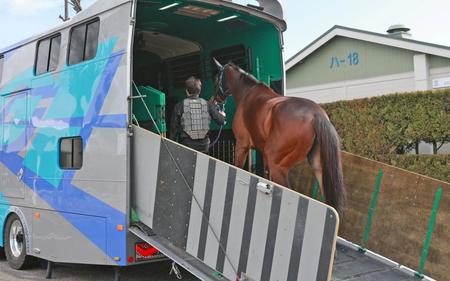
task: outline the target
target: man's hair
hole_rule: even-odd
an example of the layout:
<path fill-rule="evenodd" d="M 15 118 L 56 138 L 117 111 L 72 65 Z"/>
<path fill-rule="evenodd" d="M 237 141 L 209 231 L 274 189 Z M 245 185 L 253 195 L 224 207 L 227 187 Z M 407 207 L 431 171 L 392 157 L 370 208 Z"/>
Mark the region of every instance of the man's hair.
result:
<path fill-rule="evenodd" d="M 201 80 L 193 76 L 190 76 L 185 82 L 185 86 L 188 93 L 190 95 L 198 96 L 200 94 L 201 88 Z"/>

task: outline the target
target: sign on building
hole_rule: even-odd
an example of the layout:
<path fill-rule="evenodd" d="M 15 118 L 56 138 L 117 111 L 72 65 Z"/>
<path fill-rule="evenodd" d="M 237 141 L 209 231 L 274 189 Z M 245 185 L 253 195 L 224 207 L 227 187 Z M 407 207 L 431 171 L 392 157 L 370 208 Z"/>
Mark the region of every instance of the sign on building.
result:
<path fill-rule="evenodd" d="M 444 78 L 440 78 L 434 79 L 432 81 L 432 88 L 434 89 L 439 88 L 450 87 L 450 77 L 442 77 Z"/>

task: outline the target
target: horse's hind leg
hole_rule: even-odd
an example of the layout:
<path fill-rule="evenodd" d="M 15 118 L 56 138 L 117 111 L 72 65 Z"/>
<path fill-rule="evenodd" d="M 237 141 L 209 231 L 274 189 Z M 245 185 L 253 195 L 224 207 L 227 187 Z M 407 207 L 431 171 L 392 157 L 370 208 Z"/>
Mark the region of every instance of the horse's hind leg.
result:
<path fill-rule="evenodd" d="M 286 153 L 279 153 L 283 150 L 283 146 L 280 147 L 280 143 L 274 139 L 267 142 L 264 151 L 264 160 L 268 173 L 269 179 L 277 183 L 286 187 L 290 187 L 288 179 L 288 175 L 291 165 L 285 165 L 289 162 L 289 158 L 291 154 L 296 154 L 296 151 L 292 151 L 286 155 Z"/>
<path fill-rule="evenodd" d="M 288 176 L 288 169 L 284 168 L 280 166 L 274 165 L 270 165 L 269 163 L 268 168 L 269 166 L 270 180 L 271 180 L 283 186 L 288 187 L 289 187 Z"/>
<path fill-rule="evenodd" d="M 308 155 L 308 161 L 312 169 L 319 184 L 320 193 L 324 195 L 323 185 L 322 170 L 320 154 L 320 149 L 319 147 L 316 143 Z"/>

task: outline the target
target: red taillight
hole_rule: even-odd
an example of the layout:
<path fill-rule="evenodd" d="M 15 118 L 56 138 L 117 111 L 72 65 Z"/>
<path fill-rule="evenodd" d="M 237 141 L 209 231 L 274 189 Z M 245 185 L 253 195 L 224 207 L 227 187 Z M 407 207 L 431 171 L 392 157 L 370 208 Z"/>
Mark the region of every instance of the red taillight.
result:
<path fill-rule="evenodd" d="M 143 242 L 141 243 L 137 243 L 136 246 L 136 252 L 142 257 L 148 257 L 159 253 L 159 251 L 154 247 L 147 243 Z"/>
<path fill-rule="evenodd" d="M 133 263 L 134 261 L 134 257 L 130 256 L 128 258 L 128 263 Z"/>

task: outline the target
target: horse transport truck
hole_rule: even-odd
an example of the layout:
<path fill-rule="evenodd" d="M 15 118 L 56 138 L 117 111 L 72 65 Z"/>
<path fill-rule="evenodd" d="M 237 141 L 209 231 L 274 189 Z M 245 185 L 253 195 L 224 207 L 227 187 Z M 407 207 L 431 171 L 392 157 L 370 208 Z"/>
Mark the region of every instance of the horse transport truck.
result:
<path fill-rule="evenodd" d="M 203 80 L 203 97 L 213 96 L 216 73 L 213 57 L 222 63 L 232 61 L 270 86 L 282 95 L 284 91 L 284 67 L 282 53 L 282 33 L 286 28 L 280 3 L 275 0 L 260 0 L 258 5 L 241 5 L 228 1 L 204 0 L 111 0 L 97 2 L 58 27 L 18 43 L 0 51 L 0 249 L 13 269 L 23 269 L 31 259 L 48 260 L 47 277 L 51 277 L 53 263 L 68 263 L 109 265 L 117 269 L 125 266 L 170 259 L 203 280 L 330 280 L 337 238 L 338 216 L 333 208 L 226 163 L 233 158 L 232 134 L 230 128 L 235 107 L 232 102 L 227 104 L 228 124 L 224 127 L 220 146 L 213 149 L 214 158 L 165 139 L 166 119 L 175 103 L 184 97 L 184 80 L 193 75 Z M 114 277 L 119 280 L 119 269 Z"/>

